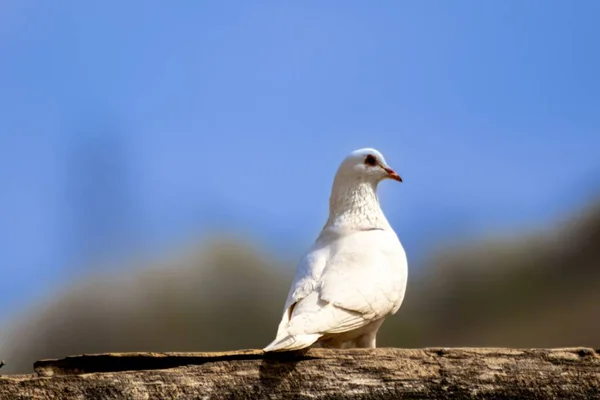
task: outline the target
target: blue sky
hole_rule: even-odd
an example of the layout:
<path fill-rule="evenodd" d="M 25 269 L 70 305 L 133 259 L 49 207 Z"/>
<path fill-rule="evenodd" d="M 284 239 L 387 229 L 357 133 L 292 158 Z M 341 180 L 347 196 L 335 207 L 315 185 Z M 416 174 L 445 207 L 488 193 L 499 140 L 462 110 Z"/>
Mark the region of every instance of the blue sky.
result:
<path fill-rule="evenodd" d="M 84 210 L 76 208 L 80 185 L 89 185 L 91 194 L 117 184 L 121 201 L 114 211 L 104 211 L 107 227 L 125 236 L 123 253 L 171 248 L 217 226 L 254 236 L 275 252 L 300 252 L 314 237 L 325 220 L 331 179 L 339 162 L 349 151 L 366 146 L 378 148 L 406 181 L 400 186 L 388 181 L 381 186 L 382 205 L 412 257 L 420 257 L 439 240 L 543 224 L 586 203 L 600 185 L 600 55 L 598 51 L 600 2 L 537 1 L 367 2 L 352 1 L 242 2 L 156 1 L 102 2 L 13 0 L 0 3 L 0 184 L 1 299 L 0 316 L 36 298 L 34 294 L 69 278 L 80 259 Z M 98 183 L 82 167 L 94 148 L 103 146 L 110 150 L 99 163 L 111 164 L 115 182 Z"/>

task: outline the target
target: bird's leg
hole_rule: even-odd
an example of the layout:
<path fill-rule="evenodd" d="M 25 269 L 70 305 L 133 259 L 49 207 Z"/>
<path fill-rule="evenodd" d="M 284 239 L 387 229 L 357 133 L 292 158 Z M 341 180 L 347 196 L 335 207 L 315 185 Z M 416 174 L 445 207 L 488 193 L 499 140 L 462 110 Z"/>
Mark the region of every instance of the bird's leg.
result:
<path fill-rule="evenodd" d="M 374 333 L 370 333 L 363 335 L 359 337 L 355 340 L 355 344 L 357 348 L 376 348 L 376 332 Z"/>

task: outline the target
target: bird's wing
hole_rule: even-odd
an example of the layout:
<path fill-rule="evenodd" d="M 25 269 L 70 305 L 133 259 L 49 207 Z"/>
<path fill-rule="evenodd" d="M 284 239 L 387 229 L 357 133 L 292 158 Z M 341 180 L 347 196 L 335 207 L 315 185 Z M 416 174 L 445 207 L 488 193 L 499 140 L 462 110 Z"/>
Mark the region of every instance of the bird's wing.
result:
<path fill-rule="evenodd" d="M 295 302 L 295 306 L 290 312 L 287 333 L 293 335 L 340 333 L 356 329 L 397 310 L 396 306 L 402 301 L 406 284 L 406 256 L 394 232 L 375 230 L 358 232 L 339 239 L 328 246 L 327 260 L 321 275 L 316 282 L 312 281 L 312 290 L 303 298 Z"/>
<path fill-rule="evenodd" d="M 277 337 L 283 335 L 287 335 L 287 326 L 290 320 L 292 313 L 298 302 L 305 298 L 316 290 L 319 280 L 326 265 L 329 251 L 328 246 L 324 246 L 316 243 L 305 255 L 297 267 L 287 298 L 284 308 L 282 318 L 278 328 Z"/>

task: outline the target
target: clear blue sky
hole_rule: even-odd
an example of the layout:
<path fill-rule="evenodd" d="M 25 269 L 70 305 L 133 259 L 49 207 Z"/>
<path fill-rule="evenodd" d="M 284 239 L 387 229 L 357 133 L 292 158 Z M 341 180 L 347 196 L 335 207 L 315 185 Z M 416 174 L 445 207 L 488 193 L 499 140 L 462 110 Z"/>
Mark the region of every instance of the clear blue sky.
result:
<path fill-rule="evenodd" d="M 325 220 L 331 179 L 340 160 L 354 148 L 377 147 L 405 179 L 403 185 L 385 182 L 381 189 L 382 205 L 413 258 L 421 257 L 438 239 L 545 223 L 581 205 L 600 186 L 600 52 L 600 1 L 585 1 L 305 1 L 287 2 L 245 1 L 127 1 L 4 1 L 0 5 L 0 271 L 0 319 L 77 269 L 86 243 L 115 232 L 124 245 L 119 254 L 150 249 L 167 249 L 215 226 L 239 230 L 258 238 L 273 251 L 298 251 L 308 246 Z M 101 252 L 118 254 L 103 238 L 97 242 Z"/>

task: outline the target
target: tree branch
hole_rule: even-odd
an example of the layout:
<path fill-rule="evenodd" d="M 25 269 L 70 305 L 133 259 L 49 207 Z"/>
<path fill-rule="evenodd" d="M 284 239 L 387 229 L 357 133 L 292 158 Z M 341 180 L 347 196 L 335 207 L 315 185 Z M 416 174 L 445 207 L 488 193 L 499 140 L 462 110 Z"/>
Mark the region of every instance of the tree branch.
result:
<path fill-rule="evenodd" d="M 45 360 L 34 363 L 35 375 L 0 376 L 0 399 L 13 398 L 54 399 L 58 398 L 115 399 L 173 398 L 250 399 L 328 398 L 369 399 L 426 398 L 430 399 L 455 398 L 587 399 L 600 398 L 600 356 L 597 351 L 585 348 L 551 349 L 436 348 L 422 349 L 380 348 L 343 350 L 312 349 L 305 352 L 268 354 L 255 350 L 221 353 L 136 353 L 85 355 L 56 360 Z"/>

